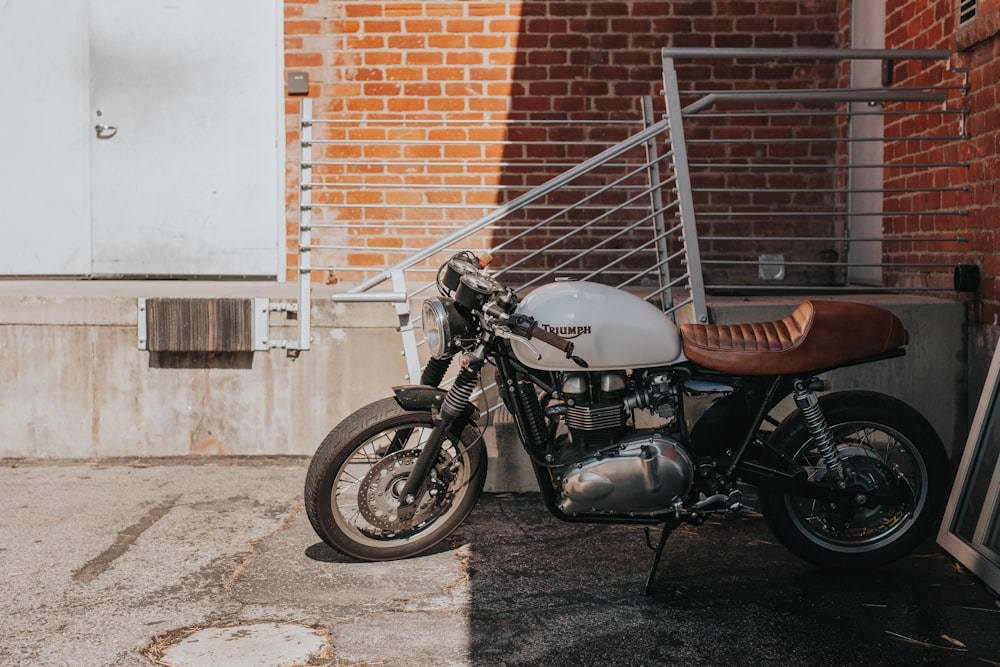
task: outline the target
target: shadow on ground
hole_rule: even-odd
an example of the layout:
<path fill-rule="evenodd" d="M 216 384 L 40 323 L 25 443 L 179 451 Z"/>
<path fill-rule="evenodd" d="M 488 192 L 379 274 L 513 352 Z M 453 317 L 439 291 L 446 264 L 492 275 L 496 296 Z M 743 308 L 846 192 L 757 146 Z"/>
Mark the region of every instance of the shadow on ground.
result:
<path fill-rule="evenodd" d="M 584 526 L 561 523 L 546 512 L 537 496 L 483 496 L 476 510 L 455 538 L 471 545 L 471 658 L 474 665 L 914 665 L 1000 665 L 1000 605 L 992 593 L 930 541 L 912 555 L 877 571 L 851 574 L 821 570 L 797 559 L 773 539 L 760 515 L 718 520 L 699 528 L 681 528 L 669 539 L 655 588 L 650 598 L 641 594 L 653 553 L 646 545 L 642 527 Z"/>

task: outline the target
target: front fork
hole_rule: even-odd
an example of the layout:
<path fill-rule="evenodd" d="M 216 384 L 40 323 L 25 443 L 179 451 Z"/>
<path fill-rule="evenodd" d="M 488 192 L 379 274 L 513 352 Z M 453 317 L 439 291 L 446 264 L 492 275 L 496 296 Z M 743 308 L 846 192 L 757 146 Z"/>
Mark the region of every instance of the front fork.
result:
<path fill-rule="evenodd" d="M 469 404 L 471 395 L 477 384 L 485 362 L 485 349 L 481 346 L 474 351 L 464 356 L 462 360 L 462 368 L 456 380 L 445 396 L 439 414 L 439 418 L 422 449 L 400 494 L 399 516 L 405 519 L 414 513 L 426 479 L 439 456 L 446 436 L 455 425 L 457 420 L 464 415 Z"/>

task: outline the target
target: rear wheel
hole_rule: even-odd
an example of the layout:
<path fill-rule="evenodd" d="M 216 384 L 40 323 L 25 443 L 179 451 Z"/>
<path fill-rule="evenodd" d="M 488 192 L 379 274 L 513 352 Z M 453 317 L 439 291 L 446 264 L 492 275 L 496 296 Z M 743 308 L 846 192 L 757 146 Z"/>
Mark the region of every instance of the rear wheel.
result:
<path fill-rule="evenodd" d="M 446 438 L 412 514 L 399 511 L 399 495 L 434 425 L 431 413 L 405 410 L 391 397 L 369 405 L 349 416 L 326 437 L 312 459 L 306 478 L 304 496 L 307 515 L 316 533 L 329 545 L 347 555 L 363 560 L 375 561 L 405 558 L 427 550 L 452 533 L 469 514 L 481 492 L 486 477 L 486 459 L 481 433 L 470 424 L 459 425 Z"/>
<path fill-rule="evenodd" d="M 850 491 L 851 502 L 831 502 L 760 489 L 759 496 L 762 511 L 775 536 L 801 559 L 832 568 L 871 568 L 886 564 L 910 552 L 928 536 L 946 494 L 948 463 L 941 441 L 927 421 L 911 407 L 889 396 L 868 392 L 845 392 L 822 397 L 819 401 L 834 438 L 834 445 L 843 464 L 842 475 L 825 462 L 801 417 L 789 418 L 775 431 L 772 442 L 777 450 L 804 470 L 811 481 L 839 484 Z"/>

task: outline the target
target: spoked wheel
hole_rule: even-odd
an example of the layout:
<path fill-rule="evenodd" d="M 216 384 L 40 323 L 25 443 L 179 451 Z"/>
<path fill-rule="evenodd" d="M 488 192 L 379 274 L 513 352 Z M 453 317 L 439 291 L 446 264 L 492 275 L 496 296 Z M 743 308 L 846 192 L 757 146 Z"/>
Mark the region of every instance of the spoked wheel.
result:
<path fill-rule="evenodd" d="M 784 545 L 804 559 L 823 566 L 835 568 L 869 568 L 883 565 L 908 553 L 928 535 L 945 496 L 948 464 L 941 442 L 931 426 L 909 406 L 887 396 L 866 392 L 846 392 L 823 397 L 821 403 L 843 468 L 839 471 L 827 464 L 801 419 L 788 420 L 773 436 L 776 448 L 807 472 L 809 480 L 834 484 L 848 491 L 839 503 L 760 489 L 760 506 L 773 532 Z"/>
<path fill-rule="evenodd" d="M 400 512 L 400 494 L 433 427 L 431 413 L 406 411 L 391 397 L 363 407 L 336 427 L 323 441 L 313 458 L 305 481 L 305 508 L 313 528 L 326 543 L 345 554 L 362 560 L 377 561 L 409 557 L 427 550 L 452 533 L 469 514 L 481 492 L 486 477 L 486 459 L 481 433 L 471 425 L 455 427 L 462 432 L 448 435 L 412 511 Z"/>

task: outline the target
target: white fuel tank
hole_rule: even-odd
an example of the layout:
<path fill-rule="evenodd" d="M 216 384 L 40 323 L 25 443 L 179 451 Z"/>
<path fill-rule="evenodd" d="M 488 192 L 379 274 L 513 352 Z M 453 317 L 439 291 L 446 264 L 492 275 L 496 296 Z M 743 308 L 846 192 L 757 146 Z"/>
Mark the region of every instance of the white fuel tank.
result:
<path fill-rule="evenodd" d="M 572 341 L 575 346 L 572 354 L 588 362 L 588 370 L 603 370 L 660 366 L 675 362 L 681 358 L 681 346 L 678 329 L 671 319 L 653 305 L 623 290 L 595 283 L 580 281 L 560 281 L 540 287 L 528 294 L 518 307 L 517 312 L 531 316 L 542 327 Z M 553 371 L 582 370 L 558 350 L 539 341 L 531 341 L 542 355 L 541 360 L 523 343 L 513 341 L 513 350 L 518 360 L 528 367 Z"/>

